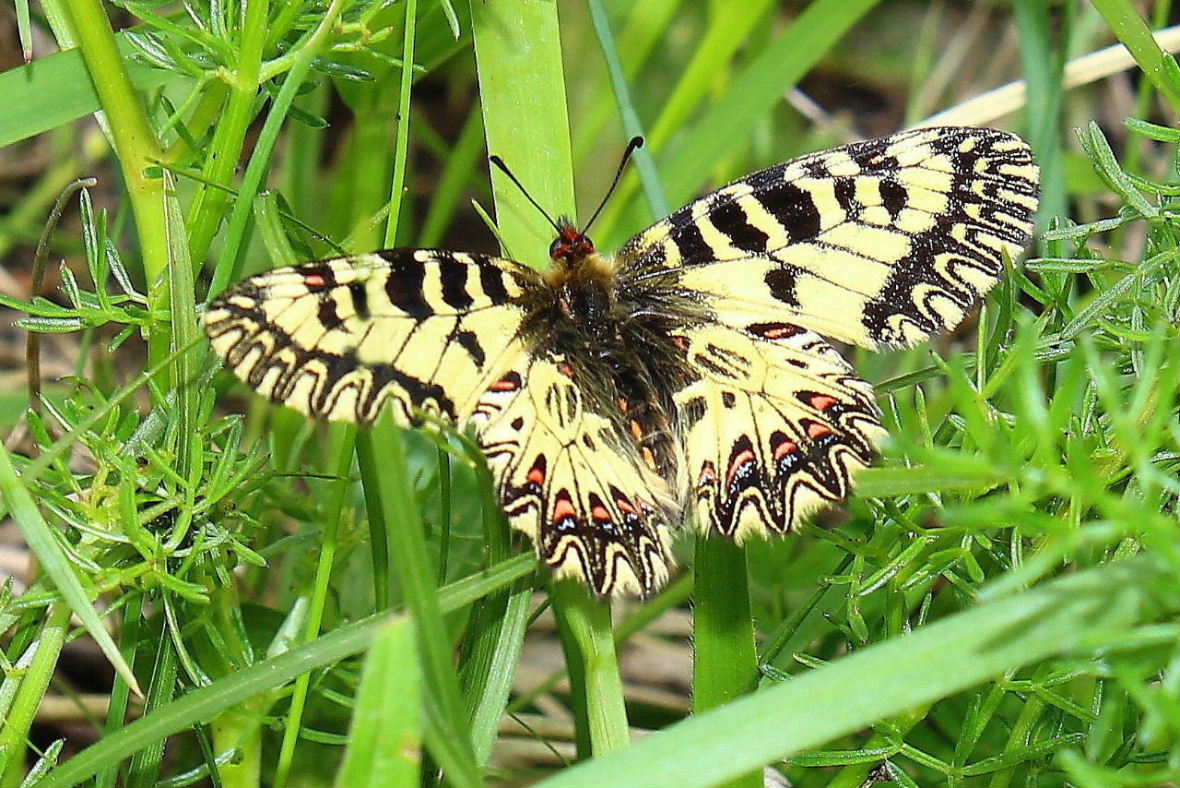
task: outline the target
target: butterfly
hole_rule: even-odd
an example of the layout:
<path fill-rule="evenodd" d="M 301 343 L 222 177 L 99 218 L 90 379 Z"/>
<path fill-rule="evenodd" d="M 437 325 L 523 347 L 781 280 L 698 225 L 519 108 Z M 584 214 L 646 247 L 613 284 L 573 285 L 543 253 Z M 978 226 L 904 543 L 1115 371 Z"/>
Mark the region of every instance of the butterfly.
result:
<path fill-rule="evenodd" d="M 743 177 L 685 206 L 627 241 L 615 256 L 603 255 L 571 222 L 557 222 L 548 271 L 488 255 L 431 249 L 394 249 L 280 268 L 245 279 L 212 301 L 204 316 L 205 333 L 230 370 L 258 393 L 310 416 L 368 424 L 388 405 L 401 426 L 442 421 L 470 431 L 486 456 L 508 522 L 531 538 L 541 560 L 559 576 L 575 576 L 598 595 L 650 596 L 669 578 L 672 534 L 687 519 L 701 530 L 738 540 L 790 532 L 811 514 L 846 498 L 884 433 L 872 391 L 829 340 L 875 349 L 907 347 L 958 325 L 1003 274 L 1004 259 L 1018 256 L 1029 241 L 1038 200 L 1038 170 L 1028 146 L 1016 135 L 988 129 L 943 127 L 913 130 L 807 155 Z"/>

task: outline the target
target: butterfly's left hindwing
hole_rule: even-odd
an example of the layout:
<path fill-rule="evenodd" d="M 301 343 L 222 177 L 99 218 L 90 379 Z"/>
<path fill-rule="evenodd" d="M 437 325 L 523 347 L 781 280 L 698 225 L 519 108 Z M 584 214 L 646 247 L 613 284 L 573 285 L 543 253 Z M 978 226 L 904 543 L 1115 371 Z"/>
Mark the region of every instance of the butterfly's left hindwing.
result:
<path fill-rule="evenodd" d="M 873 460 L 874 444 L 884 435 L 870 387 L 824 339 L 798 326 L 784 323 L 752 323 L 739 330 L 714 325 L 692 329 L 676 339 L 699 378 L 675 394 L 682 432 L 690 502 L 699 528 L 738 539 L 788 532 L 813 511 L 849 496 L 856 474 Z"/>
<path fill-rule="evenodd" d="M 393 401 L 395 418 L 404 425 L 412 422 L 420 410 L 460 423 L 465 421 L 488 386 L 525 351 L 519 336 L 523 313 L 518 300 L 537 274 L 508 260 L 434 250 L 394 250 L 271 270 L 240 282 L 210 304 L 203 322 L 214 349 L 240 379 L 268 398 L 311 416 L 363 423 L 373 422 L 386 400 Z"/>
<path fill-rule="evenodd" d="M 609 419 L 589 409 L 572 367 L 561 358 L 532 360 L 528 365 L 511 371 L 490 387 L 471 419 L 500 491 L 502 505 L 512 525 L 532 537 L 541 558 L 558 575 L 582 579 L 599 597 L 615 594 L 650 596 L 665 583 L 670 569 L 669 516 L 674 510 L 665 481 L 643 465 L 636 449 Z"/>

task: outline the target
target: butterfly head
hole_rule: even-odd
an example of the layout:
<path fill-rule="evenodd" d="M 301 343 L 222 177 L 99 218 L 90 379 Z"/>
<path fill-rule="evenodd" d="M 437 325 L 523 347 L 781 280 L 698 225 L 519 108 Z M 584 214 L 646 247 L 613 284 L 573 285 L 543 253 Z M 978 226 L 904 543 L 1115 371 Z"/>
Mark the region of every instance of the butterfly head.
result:
<path fill-rule="evenodd" d="M 567 221 L 561 221 L 559 225 L 560 231 L 550 246 L 549 253 L 552 260 L 557 263 L 571 264 L 595 254 L 595 246 L 590 238 Z"/>

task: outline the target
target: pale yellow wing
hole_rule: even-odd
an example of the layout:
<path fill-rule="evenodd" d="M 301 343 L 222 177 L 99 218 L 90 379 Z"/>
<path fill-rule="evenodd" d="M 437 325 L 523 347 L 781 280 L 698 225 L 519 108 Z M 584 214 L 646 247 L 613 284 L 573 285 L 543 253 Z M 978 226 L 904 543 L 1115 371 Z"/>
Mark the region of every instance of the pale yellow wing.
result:
<path fill-rule="evenodd" d="M 484 256 L 433 250 L 392 250 L 277 269 L 241 281 L 210 304 L 203 321 L 214 351 L 223 357 L 234 374 L 267 398 L 312 416 L 367 423 L 375 419 L 386 399 L 394 402 L 394 416 L 403 426 L 414 421 L 419 410 L 459 423 L 467 420 L 484 391 L 527 351 L 519 335 L 525 310 L 518 301 L 538 277 L 533 271 L 510 261 Z"/>
<path fill-rule="evenodd" d="M 668 523 L 679 518 L 664 481 L 640 460 L 637 449 L 609 419 L 588 409 L 571 367 L 560 358 L 538 359 L 509 371 L 488 389 L 471 419 L 500 491 L 502 504 L 511 524 L 532 538 L 541 559 L 559 576 L 569 576 L 585 582 L 596 595 L 649 596 L 666 582 L 671 562 Z"/>
<path fill-rule="evenodd" d="M 1038 171 L 1028 146 L 1017 136 L 987 128 L 925 128 L 805 156 L 742 178 L 681 209 L 628 242 L 619 255 L 620 276 L 625 286 L 642 287 L 648 282 L 666 282 L 670 292 L 695 294 L 718 322 L 738 328 L 753 320 L 786 321 L 841 341 L 872 348 L 909 345 L 957 325 L 1003 273 L 1003 256 L 1019 256 L 1028 242 L 1038 201 Z"/>
<path fill-rule="evenodd" d="M 791 531 L 806 515 L 849 496 L 857 473 L 872 461 L 875 442 L 884 435 L 870 385 L 857 377 L 850 365 L 823 338 L 797 325 L 785 323 L 751 323 L 740 329 L 709 325 L 689 330 L 675 339 L 699 378 L 676 394 L 692 508 L 699 528 L 738 539 Z"/>

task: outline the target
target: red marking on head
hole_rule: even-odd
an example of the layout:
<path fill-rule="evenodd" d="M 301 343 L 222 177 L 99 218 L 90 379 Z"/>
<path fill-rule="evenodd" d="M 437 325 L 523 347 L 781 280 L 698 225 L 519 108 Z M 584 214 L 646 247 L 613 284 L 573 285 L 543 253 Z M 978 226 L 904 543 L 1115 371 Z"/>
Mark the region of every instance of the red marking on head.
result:
<path fill-rule="evenodd" d="M 593 519 L 599 522 L 609 522 L 613 519 L 607 509 L 601 505 L 597 505 L 592 508 L 591 515 Z"/>
<path fill-rule="evenodd" d="M 593 242 L 583 233 L 571 225 L 563 225 L 559 234 L 549 248 L 551 259 L 569 261 L 594 254 L 595 250 Z"/>
<path fill-rule="evenodd" d="M 832 433 L 832 429 L 818 422 L 812 422 L 807 425 L 807 436 L 813 440 L 817 440 Z"/>
<path fill-rule="evenodd" d="M 326 284 L 326 278 L 321 274 L 315 273 L 304 274 L 304 285 L 310 289 L 323 288 Z"/>
<path fill-rule="evenodd" d="M 836 399 L 830 396 L 817 394 L 811 396 L 810 401 L 811 406 L 822 412 L 825 411 L 833 405 L 837 403 Z"/>
<path fill-rule="evenodd" d="M 746 449 L 741 452 L 732 460 L 731 465 L 727 474 L 727 485 L 731 484 L 742 467 L 755 461 L 755 457 L 754 452 L 750 449 Z"/>
<path fill-rule="evenodd" d="M 569 517 L 576 517 L 576 512 L 569 498 L 565 497 L 561 497 L 556 500 L 553 511 L 553 519 L 555 522 Z"/>
<path fill-rule="evenodd" d="M 529 472 L 527 476 L 528 481 L 539 486 L 543 485 L 545 481 L 545 473 L 541 468 L 534 466 Z"/>
<path fill-rule="evenodd" d="M 797 444 L 789 440 L 784 440 L 774 447 L 774 459 L 777 461 L 794 452 L 798 449 Z"/>

